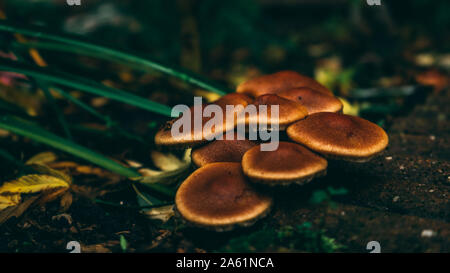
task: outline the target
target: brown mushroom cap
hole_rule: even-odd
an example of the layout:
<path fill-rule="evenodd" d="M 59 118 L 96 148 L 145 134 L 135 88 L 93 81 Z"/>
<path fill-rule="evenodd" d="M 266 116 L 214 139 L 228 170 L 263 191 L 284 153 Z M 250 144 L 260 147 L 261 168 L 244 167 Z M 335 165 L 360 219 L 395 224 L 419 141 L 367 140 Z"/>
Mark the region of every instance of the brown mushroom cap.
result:
<path fill-rule="evenodd" d="M 279 130 L 283 130 L 289 125 L 301 119 L 305 118 L 308 114 L 307 109 L 299 103 L 283 98 L 273 94 L 268 94 L 257 97 L 252 104 L 256 106 L 257 111 L 256 115 L 245 115 L 245 124 L 248 125 L 252 123 L 259 124 L 261 111 L 260 113 L 259 108 L 260 105 L 267 105 L 267 121 L 268 125 L 278 123 L 279 127 Z M 278 105 L 279 110 L 278 121 L 273 117 L 271 115 L 271 110 L 273 105 Z M 242 120 L 238 120 L 239 123 L 243 122 Z"/>
<path fill-rule="evenodd" d="M 244 154 L 242 161 L 242 166 L 244 174 L 254 182 L 261 183 L 273 186 L 280 185 L 288 185 L 293 183 L 304 184 L 316 177 L 321 176 L 326 174 L 327 162 L 325 159 L 315 154 L 304 147 L 295 143 L 285 142 L 280 142 L 278 148 L 273 151 L 262 151 L 260 146 L 253 147 Z"/>
<path fill-rule="evenodd" d="M 281 91 L 294 88 L 301 87 L 307 87 L 320 92 L 328 94 L 333 94 L 330 90 L 315 80 L 309 77 L 300 74 L 294 71 L 281 71 L 276 73 L 265 75 L 254 78 L 242 83 L 237 87 L 236 92 L 246 94 L 255 98 L 262 95 L 267 94 L 276 94 Z"/>
<path fill-rule="evenodd" d="M 203 143 L 207 142 L 207 138 L 211 137 L 210 135 L 206 135 L 201 131 L 196 131 L 194 127 L 194 106 L 190 107 L 191 125 L 190 138 L 185 139 L 172 136 L 171 129 L 174 123 L 181 117 L 169 121 L 155 134 L 155 142 L 157 145 L 168 146 L 176 148 L 187 148 L 197 146 Z M 247 95 L 233 93 L 225 95 L 211 104 L 215 104 L 221 107 L 224 114 L 222 127 L 214 127 L 214 132 L 211 133 L 215 135 L 223 133 L 232 129 L 235 127 L 237 114 L 235 114 L 234 120 L 229 120 L 225 114 L 226 112 L 226 105 L 235 105 L 233 106 L 241 105 L 244 107 L 248 105 L 251 100 Z M 214 114 L 212 117 L 202 117 L 202 128 L 210 120 L 214 118 Z M 203 114 L 203 109 L 209 104 L 202 104 L 201 111 Z"/>
<path fill-rule="evenodd" d="M 201 167 L 207 164 L 217 162 L 241 162 L 243 156 L 246 151 L 258 144 L 246 139 L 238 140 L 238 134 L 234 132 L 234 138 L 231 140 L 226 139 L 224 135 L 223 140 L 216 140 L 201 147 L 194 149 L 191 154 L 193 163 L 198 167 Z"/>
<path fill-rule="evenodd" d="M 278 96 L 294 101 L 298 102 L 304 106 L 308 110 L 308 114 L 311 114 L 319 112 L 341 112 L 343 107 L 342 103 L 335 97 L 333 95 L 322 93 L 306 87 L 301 87 L 282 91 L 277 94 Z"/>
<path fill-rule="evenodd" d="M 329 113 L 323 112 L 308 116 L 306 119 L 299 121 L 288 127 L 287 132 L 289 138 L 296 142 L 300 143 L 315 151 L 324 155 L 329 158 L 335 158 L 349 161 L 362 162 L 367 161 L 385 149 L 388 144 L 388 137 L 384 130 L 375 124 L 359 117 L 335 113 Z"/>
<path fill-rule="evenodd" d="M 225 95 L 212 103 L 216 104 L 224 108 L 227 105 L 243 105 L 244 107 L 249 104 L 253 102 L 252 98 L 245 94 L 239 93 L 230 93 L 226 95 Z"/>
<path fill-rule="evenodd" d="M 189 176 L 180 186 L 176 194 L 175 201 L 177 210 L 182 217 L 188 222 L 196 225 L 214 229 L 219 231 L 232 229 L 235 225 L 246 226 L 252 224 L 258 219 L 268 214 L 272 202 L 271 198 L 254 190 L 243 174 L 240 163 L 235 163 L 227 162 L 225 163 L 212 163 L 198 169 Z"/>

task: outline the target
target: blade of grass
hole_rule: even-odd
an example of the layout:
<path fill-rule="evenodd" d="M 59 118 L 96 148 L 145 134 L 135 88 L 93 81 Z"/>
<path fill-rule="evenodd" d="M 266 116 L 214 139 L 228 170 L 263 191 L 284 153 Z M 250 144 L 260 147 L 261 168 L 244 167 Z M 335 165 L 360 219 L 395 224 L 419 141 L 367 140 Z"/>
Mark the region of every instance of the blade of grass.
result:
<path fill-rule="evenodd" d="M 106 157 L 87 148 L 53 134 L 27 121 L 11 116 L 0 116 L 0 128 L 45 144 L 90 162 L 116 173 L 128 177 L 136 177 L 141 176 L 137 172 L 118 163 Z M 151 184 L 151 189 L 167 196 L 173 197 L 173 192 L 171 189 L 159 184 Z"/>
<path fill-rule="evenodd" d="M 106 124 L 108 128 L 113 128 L 117 130 L 120 134 L 126 137 L 140 142 L 145 143 L 143 139 L 138 136 L 129 133 L 114 122 L 107 116 L 104 116 L 88 105 L 70 95 L 59 88 L 50 86 L 45 82 L 39 80 L 38 85 L 43 86 L 43 91 L 45 95 L 50 102 L 65 133 L 68 139 L 72 139 L 69 127 L 65 120 L 64 116 L 57 105 L 55 100 L 51 92 L 56 92 L 58 93 L 73 103 L 79 106 L 84 110 L 103 120 Z M 38 66 L 45 67 L 48 65 L 35 48 L 30 48 L 29 53 L 31 57 Z M 27 43 L 28 41 L 20 34 L 16 34 L 16 38 L 22 43 Z M 21 54 L 14 51 L 19 61 L 23 61 L 24 59 Z M 13 42 L 14 45 L 21 44 L 19 43 Z M 30 79 L 35 80 L 31 78 L 31 76 Z"/>
<path fill-rule="evenodd" d="M 102 120 L 106 123 L 109 124 L 112 122 L 110 118 L 109 117 L 102 114 L 96 110 L 92 107 L 80 100 L 74 97 L 67 92 L 61 89 L 62 88 L 52 87 L 52 89 L 59 93 L 62 96 L 82 109 L 101 120 Z"/>
<path fill-rule="evenodd" d="M 103 115 L 93 108 L 80 100 L 74 97 L 67 92 L 61 89 L 56 87 L 52 87 L 52 91 L 53 90 L 57 92 L 62 96 L 73 103 L 78 106 L 82 109 L 93 115 L 99 119 L 105 122 L 107 127 L 116 129 L 119 133 L 128 138 L 133 139 L 142 143 L 146 142 L 139 136 L 132 133 L 130 133 L 125 129 L 121 127 L 118 123 L 114 121 L 108 116 Z"/>
<path fill-rule="evenodd" d="M 144 66 L 132 62 L 109 55 L 103 52 L 94 51 L 79 47 L 74 45 L 68 44 L 63 44 L 56 42 L 29 41 L 26 42 L 12 42 L 11 47 L 16 49 L 25 50 L 31 48 L 35 48 L 41 50 L 46 50 L 52 52 L 56 51 L 61 52 L 81 55 L 84 56 L 101 59 L 115 62 L 137 70 L 147 72 L 156 70 L 148 66 Z"/>
<path fill-rule="evenodd" d="M 51 105 L 53 111 L 56 115 L 59 122 L 67 138 L 71 140 L 72 136 L 68 125 L 61 110 L 56 103 L 55 99 L 46 86 L 42 86 L 44 87 L 42 89 L 47 99 Z"/>
<path fill-rule="evenodd" d="M 0 157 L 4 158 L 6 160 L 11 162 L 16 165 L 16 166 L 21 167 L 24 165 L 21 161 L 18 160 L 12 155 L 8 152 L 2 149 L 0 149 Z"/>
<path fill-rule="evenodd" d="M 61 47 L 68 45 L 76 46 L 80 50 L 93 51 L 112 57 L 154 69 L 161 72 L 178 78 L 186 82 L 221 95 L 231 92 L 230 91 L 214 83 L 213 83 L 201 76 L 181 68 L 176 68 L 137 54 L 129 53 L 100 44 L 99 42 L 93 43 L 78 36 L 62 33 L 58 33 L 52 30 L 44 28 L 32 26 L 24 26 L 6 21 L 2 21 L 0 24 L 0 31 L 4 31 L 14 33 L 18 33 L 37 38 L 45 39 L 56 42 L 62 43 Z"/>
<path fill-rule="evenodd" d="M 121 90 L 101 85 L 96 82 L 80 77 L 58 71 L 54 71 L 46 67 L 41 67 L 7 60 L 3 60 L 0 64 L 0 70 L 10 71 L 37 78 L 44 81 L 58 84 L 96 95 L 102 96 L 136 106 L 146 110 L 164 115 L 170 117 L 171 115 L 171 108 L 165 105 L 160 104 L 132 94 L 126 92 Z"/>
<path fill-rule="evenodd" d="M 55 114 L 60 125 L 67 138 L 71 140 L 72 136 L 70 132 L 68 124 L 65 118 L 57 104 L 56 101 L 51 93 L 51 91 L 48 87 L 46 83 L 41 81 L 37 81 L 32 78 L 29 79 L 34 82 L 34 86 L 40 85 L 45 96 L 47 100 L 50 104 L 52 109 Z M 30 47 L 29 52 L 30 56 L 38 66 L 48 66 L 44 60 L 36 49 Z M 12 52 L 16 57 L 18 61 L 24 61 L 25 59 L 21 54 L 13 50 Z M 21 34 L 16 34 L 16 40 L 23 42 L 28 42 Z"/>

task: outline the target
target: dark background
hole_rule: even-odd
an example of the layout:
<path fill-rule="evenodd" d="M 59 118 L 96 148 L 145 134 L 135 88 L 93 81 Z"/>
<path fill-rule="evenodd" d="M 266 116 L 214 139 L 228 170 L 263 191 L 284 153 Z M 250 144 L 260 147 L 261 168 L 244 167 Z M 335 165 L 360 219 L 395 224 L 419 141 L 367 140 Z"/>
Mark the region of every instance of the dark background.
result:
<path fill-rule="evenodd" d="M 71 205 L 62 209 L 59 200 L 30 210 L 21 218 L 10 220 L 0 226 L 0 252 L 64 252 L 66 243 L 71 240 L 80 241 L 85 252 L 128 251 L 186 252 L 220 251 L 366 252 L 367 241 L 380 240 L 383 252 L 446 252 L 450 251 L 449 196 L 449 115 L 448 75 L 450 64 L 450 2 L 445 0 L 381 1 L 382 6 L 369 6 L 364 0 L 280 0 L 238 1 L 185 0 L 119 1 L 81 0 L 81 6 L 70 6 L 61 0 L 0 0 L 0 8 L 10 21 L 80 35 L 92 41 L 139 54 L 198 73 L 232 90 L 242 81 L 258 75 L 291 69 L 315 78 L 344 100 L 344 112 L 365 117 L 386 129 L 390 137 L 390 146 L 384 155 L 368 164 L 360 165 L 332 163 L 327 177 L 310 186 L 275 192 L 276 206 L 270 217 L 251 228 L 222 234 L 185 227 L 173 218 L 164 224 L 146 219 L 135 209 L 125 209 L 110 204 L 123 203 L 138 207 L 135 191 L 119 177 L 96 170 L 86 173 L 74 172 Z M 73 125 L 75 141 L 118 160 L 133 158 L 147 166 L 152 164 L 148 154 L 153 148 L 153 135 L 158 127 L 166 118 L 115 102 L 74 92 L 77 97 L 121 123 L 123 127 L 144 139 L 141 143 L 105 130 L 105 126 L 63 99 L 57 100 L 66 118 Z M 156 72 L 143 72 L 128 66 L 77 54 L 43 49 L 39 51 L 51 68 L 105 83 L 170 106 L 180 103 L 193 104 L 193 95 L 202 95 L 213 100 L 214 95 Z M 48 103 L 22 80 L 15 81 L 1 73 L 0 98 L 23 107 L 42 126 L 59 135 L 63 133 Z M 22 161 L 49 148 L 12 135 L 2 134 L 0 146 Z M 17 167 L 7 162 L 1 163 L 0 176 L 3 182 L 17 175 Z M 12 35 L 0 34 L 0 52 L 7 53 L 4 47 L 14 40 Z M 77 160 L 59 153 L 60 160 Z M 109 204 L 98 204 L 97 199 L 106 200 Z M 128 242 L 128 247 L 124 249 L 122 237 Z M 422 235 L 432 229 L 432 236 Z M 335 188 L 344 189 L 342 194 Z"/>

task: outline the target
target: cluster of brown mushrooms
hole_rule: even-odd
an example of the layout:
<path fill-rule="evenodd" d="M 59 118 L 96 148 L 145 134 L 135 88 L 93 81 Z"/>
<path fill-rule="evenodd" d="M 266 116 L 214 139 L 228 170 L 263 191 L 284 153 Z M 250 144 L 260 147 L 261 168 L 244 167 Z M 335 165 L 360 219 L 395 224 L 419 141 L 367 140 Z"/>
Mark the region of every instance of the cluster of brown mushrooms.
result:
<path fill-rule="evenodd" d="M 294 142 L 280 141 L 277 149 L 273 151 L 261 151 L 261 143 L 235 137 L 231 140 L 224 139 L 208 142 L 205 135 L 196 140 L 177 139 L 172 136 L 170 129 L 175 120 L 169 121 L 155 136 L 155 144 L 177 148 L 188 148 L 193 147 L 192 160 L 197 169 L 181 184 L 176 194 L 175 203 L 178 214 L 189 223 L 219 231 L 228 230 L 237 225 L 246 226 L 267 215 L 272 203 L 272 198 L 255 187 L 256 183 L 270 186 L 289 185 L 294 183 L 302 185 L 317 177 L 325 175 L 328 164 L 325 158 L 359 162 L 365 162 L 383 151 L 388 144 L 388 136 L 382 128 L 362 118 L 342 114 L 342 103 L 328 89 L 313 79 L 292 71 L 282 71 L 273 74 L 261 76 L 247 81 L 238 86 L 235 93 L 226 95 L 213 103 L 223 108 L 227 105 L 268 105 L 279 105 L 279 130 L 286 132 L 287 138 Z M 214 134 L 220 134 L 234 129 L 239 121 L 236 117 L 232 120 L 225 120 L 220 128 L 215 128 Z M 204 134 L 191 128 L 191 135 Z M 245 120 L 246 125 L 254 117 L 247 116 Z M 211 118 L 203 118 L 203 125 Z"/>

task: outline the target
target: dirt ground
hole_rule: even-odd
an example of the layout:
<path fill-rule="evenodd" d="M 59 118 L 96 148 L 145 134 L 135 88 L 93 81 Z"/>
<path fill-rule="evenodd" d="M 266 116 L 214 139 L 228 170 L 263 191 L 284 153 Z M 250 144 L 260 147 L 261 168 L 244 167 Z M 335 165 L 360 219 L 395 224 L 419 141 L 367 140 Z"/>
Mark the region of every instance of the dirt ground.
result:
<path fill-rule="evenodd" d="M 157 224 L 146 219 L 135 210 L 114 208 L 94 203 L 86 198 L 76 196 L 70 208 L 62 214 L 58 201 L 31 210 L 18 219 L 11 219 L 0 227 L 0 252 L 67 252 L 66 243 L 73 240 L 81 242 L 83 252 L 121 252 L 119 236 L 124 235 L 128 243 L 127 251 L 172 252 L 200 252 L 221 249 L 230 239 L 255 232 L 265 225 L 276 227 L 311 222 L 315 228 L 321 229 L 338 243 L 345 246 L 343 252 L 368 252 L 365 247 L 369 241 L 379 241 L 382 252 L 450 252 L 450 146 L 450 106 L 450 90 L 428 96 L 424 102 L 416 106 L 409 114 L 390 120 L 388 130 L 390 145 L 384 154 L 365 164 L 331 162 L 327 176 L 302 187 L 293 187 L 277 190 L 275 194 L 275 205 L 270 215 L 250 228 L 224 233 L 216 233 L 193 228 L 178 229 L 179 220 L 171 219 L 167 225 Z M 312 191 L 326 186 L 345 187 L 349 193 L 336 198 L 336 206 L 312 205 L 308 202 Z M 120 195 L 133 194 L 128 185 L 124 185 Z"/>

